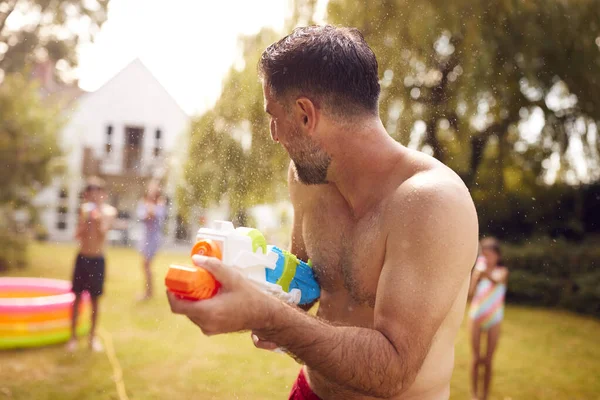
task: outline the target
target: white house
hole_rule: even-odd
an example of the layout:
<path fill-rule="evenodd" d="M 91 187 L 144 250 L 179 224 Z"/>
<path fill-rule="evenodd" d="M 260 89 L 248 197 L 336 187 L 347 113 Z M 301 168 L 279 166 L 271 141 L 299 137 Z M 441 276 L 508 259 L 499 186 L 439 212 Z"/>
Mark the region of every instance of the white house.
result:
<path fill-rule="evenodd" d="M 106 180 L 110 203 L 119 210 L 119 218 L 111 234 L 113 240 L 119 239 L 125 242 L 136 239 L 135 208 L 149 181 L 154 178 L 162 179 L 165 183 L 164 189 L 168 197 L 170 206 L 165 241 L 174 241 L 177 235 L 184 236 L 178 226 L 178 216 L 174 201 L 175 189 L 182 176 L 182 166 L 187 156 L 187 133 L 191 120 L 139 59 L 135 59 L 97 91 L 80 94 L 66 110 L 68 121 L 60 135 L 60 141 L 66 156 L 67 172 L 39 195 L 36 201 L 41 210 L 41 220 L 48 232 L 50 241 L 73 240 L 81 194 L 87 176 L 96 175 Z"/>

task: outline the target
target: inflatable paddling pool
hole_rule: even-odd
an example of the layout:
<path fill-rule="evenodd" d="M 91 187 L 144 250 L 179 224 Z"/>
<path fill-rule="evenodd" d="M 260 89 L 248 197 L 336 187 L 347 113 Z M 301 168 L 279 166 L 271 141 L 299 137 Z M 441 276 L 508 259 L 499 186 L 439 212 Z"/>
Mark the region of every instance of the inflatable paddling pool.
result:
<path fill-rule="evenodd" d="M 70 336 L 70 329 L 71 309 L 75 297 L 71 290 L 71 282 L 62 280 L 37 278 L 0 278 L 0 349 L 20 348 L 42 346 L 66 342 Z M 80 304 L 77 332 L 79 336 L 90 331 L 90 297 L 85 293 Z"/>

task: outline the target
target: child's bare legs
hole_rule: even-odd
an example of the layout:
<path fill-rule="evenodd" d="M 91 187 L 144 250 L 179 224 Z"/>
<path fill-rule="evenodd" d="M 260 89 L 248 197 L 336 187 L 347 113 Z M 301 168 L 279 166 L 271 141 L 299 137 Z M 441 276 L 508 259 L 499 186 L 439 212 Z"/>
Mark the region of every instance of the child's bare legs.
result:
<path fill-rule="evenodd" d="M 101 351 L 102 347 L 101 343 L 96 337 L 96 329 L 99 307 L 99 297 L 95 296 L 91 296 L 91 301 L 92 310 L 91 317 L 91 321 L 90 340 L 89 345 L 92 350 L 97 351 Z"/>
<path fill-rule="evenodd" d="M 479 371 L 479 367 L 484 363 L 481 357 L 480 348 L 481 329 L 479 324 L 473 323 L 472 326 L 471 338 L 472 340 L 472 351 L 473 353 L 472 358 L 471 381 L 472 384 L 471 389 L 472 395 L 472 399 L 479 399 L 478 389 Z"/>
<path fill-rule="evenodd" d="M 78 316 L 79 307 L 81 300 L 81 294 L 75 294 L 75 299 L 73 303 L 72 311 L 71 316 L 71 337 L 67 345 L 67 350 L 71 351 L 75 350 L 77 346 L 77 339 L 76 332 Z"/>
<path fill-rule="evenodd" d="M 492 363 L 493 357 L 498 341 L 500 334 L 500 325 L 499 323 L 492 327 L 488 330 L 487 347 L 487 352 L 486 357 L 484 363 L 485 367 L 484 384 L 484 393 L 483 400 L 487 400 L 488 398 L 492 375 Z"/>
<path fill-rule="evenodd" d="M 151 298 L 153 294 L 152 276 L 151 265 L 151 259 L 144 257 L 143 264 L 143 270 L 145 278 L 145 292 L 140 298 L 140 300 L 147 300 Z"/>

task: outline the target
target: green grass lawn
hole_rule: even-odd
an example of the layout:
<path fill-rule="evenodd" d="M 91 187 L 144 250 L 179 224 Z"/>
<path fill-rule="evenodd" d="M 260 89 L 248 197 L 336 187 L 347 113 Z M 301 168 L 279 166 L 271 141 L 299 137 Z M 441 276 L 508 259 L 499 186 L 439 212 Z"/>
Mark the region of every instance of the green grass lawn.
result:
<path fill-rule="evenodd" d="M 107 254 L 107 281 L 101 307 L 100 325 L 111 334 L 122 369 L 128 396 L 133 399 L 286 399 L 300 366 L 287 356 L 254 349 L 248 334 L 236 334 L 207 338 L 185 318 L 171 314 L 163 290 L 163 277 L 170 262 L 187 262 L 186 255 L 161 253 L 156 259 L 154 265 L 157 296 L 148 303 L 139 304 L 134 300 L 141 291 L 140 260 L 134 250 L 113 248 Z M 600 399 L 600 321 L 565 313 L 509 306 L 495 362 L 495 376 L 492 399 L 595 399 Z M 0 352 L 0 399 L 118 399 L 110 364 L 105 353 L 89 353 L 82 342 L 82 349 L 74 354 L 65 353 L 62 346 L 16 351 Z M 76 249 L 71 245 L 35 245 L 31 249 L 31 267 L 21 271 L 12 271 L 11 275 L 49 277 L 69 279 Z M 470 353 L 465 323 L 457 341 L 455 370 L 452 385 L 452 399 L 470 399 L 468 375 Z"/>

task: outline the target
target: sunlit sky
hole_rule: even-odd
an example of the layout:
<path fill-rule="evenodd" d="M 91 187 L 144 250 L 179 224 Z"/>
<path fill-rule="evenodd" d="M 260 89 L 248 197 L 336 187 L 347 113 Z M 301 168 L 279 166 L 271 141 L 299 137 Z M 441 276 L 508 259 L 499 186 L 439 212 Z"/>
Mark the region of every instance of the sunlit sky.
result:
<path fill-rule="evenodd" d="M 221 0 L 217 1 L 199 0 L 111 0 L 108 19 L 93 43 L 79 46 L 79 67 L 77 71 L 81 88 L 88 91 L 96 90 L 132 60 L 139 57 L 142 61 L 188 114 L 198 114 L 210 107 L 219 96 L 222 80 L 239 54 L 238 35 L 256 33 L 265 25 L 281 31 L 290 12 L 290 2 L 286 0 Z"/>

